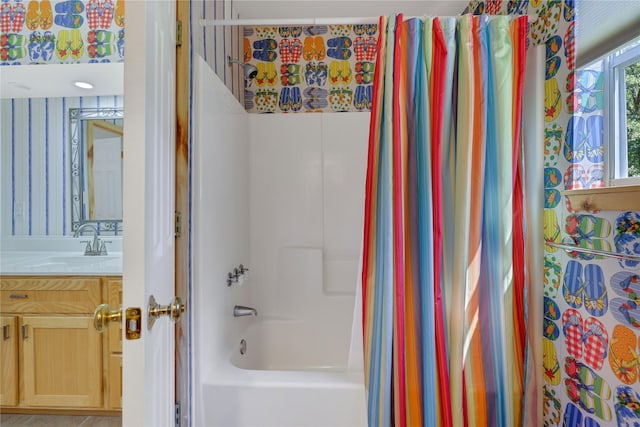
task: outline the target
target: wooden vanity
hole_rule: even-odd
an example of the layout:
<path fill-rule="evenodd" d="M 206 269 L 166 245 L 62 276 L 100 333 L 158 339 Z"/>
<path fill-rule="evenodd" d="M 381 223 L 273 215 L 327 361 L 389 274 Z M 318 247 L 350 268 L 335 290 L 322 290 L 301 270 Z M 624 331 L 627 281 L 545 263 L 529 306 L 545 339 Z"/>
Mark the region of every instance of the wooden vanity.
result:
<path fill-rule="evenodd" d="M 122 276 L 41 276 L 3 275 L 0 279 L 0 306 L 2 333 L 0 344 L 0 404 L 2 413 L 118 414 L 121 409 L 122 347 L 121 328 L 113 324 L 106 333 L 98 333 L 93 326 L 93 312 L 99 304 L 106 303 L 115 308 L 121 307 L 122 297 Z"/>

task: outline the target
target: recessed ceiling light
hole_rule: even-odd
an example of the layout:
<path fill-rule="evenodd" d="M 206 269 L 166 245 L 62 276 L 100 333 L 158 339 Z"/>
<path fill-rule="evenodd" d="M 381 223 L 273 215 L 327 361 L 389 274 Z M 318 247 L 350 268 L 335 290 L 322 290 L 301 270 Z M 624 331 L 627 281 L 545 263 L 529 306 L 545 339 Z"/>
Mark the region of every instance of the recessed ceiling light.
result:
<path fill-rule="evenodd" d="M 84 89 L 92 89 L 94 86 L 90 83 L 82 81 L 75 81 L 74 84 L 76 87 Z"/>

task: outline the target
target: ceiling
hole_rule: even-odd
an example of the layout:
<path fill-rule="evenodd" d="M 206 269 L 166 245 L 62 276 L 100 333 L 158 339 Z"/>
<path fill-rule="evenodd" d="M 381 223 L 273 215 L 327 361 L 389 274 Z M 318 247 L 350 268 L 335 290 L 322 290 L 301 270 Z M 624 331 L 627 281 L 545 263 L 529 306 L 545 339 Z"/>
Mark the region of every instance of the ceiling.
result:
<path fill-rule="evenodd" d="M 104 64 L 61 64 L 37 65 L 0 66 L 0 98 L 18 98 L 95 96 L 110 95 L 119 95 L 123 93 L 124 63 L 106 63 Z M 95 87 L 90 90 L 78 88 L 72 84 L 76 81 L 83 81 L 91 84 Z"/>
<path fill-rule="evenodd" d="M 123 83 L 124 68 L 122 63 L 106 64 L 89 64 L 10 66 L 0 66 L 0 97 L 6 98 L 117 95 L 123 92 Z M 234 0 L 233 4 L 238 18 L 253 19 L 353 17 L 370 17 L 401 12 L 408 16 L 425 14 L 443 16 L 458 15 L 467 7 L 468 1 L 454 0 L 404 0 L 400 1 L 374 0 Z M 640 33 L 640 0 L 578 0 L 577 4 L 576 49 L 580 63 L 606 48 L 616 44 L 619 38 Z M 78 79 L 91 82 L 96 87 L 91 91 L 77 88 L 71 84 Z"/>
<path fill-rule="evenodd" d="M 624 43 L 640 35 L 640 0 L 578 0 L 576 8 L 577 20 L 575 31 L 577 59 L 579 65 L 583 65 L 609 52 Z"/>

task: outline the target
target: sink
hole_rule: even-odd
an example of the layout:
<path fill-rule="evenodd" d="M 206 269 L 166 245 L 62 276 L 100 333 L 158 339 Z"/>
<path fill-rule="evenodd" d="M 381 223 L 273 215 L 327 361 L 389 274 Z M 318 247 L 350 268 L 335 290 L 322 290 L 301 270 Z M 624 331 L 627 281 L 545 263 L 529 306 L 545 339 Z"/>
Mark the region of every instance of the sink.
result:
<path fill-rule="evenodd" d="M 67 267 L 67 264 L 59 262 L 37 261 L 39 262 L 29 263 L 25 266 L 31 271 L 41 271 L 45 272 L 60 271 L 66 271 Z"/>
<path fill-rule="evenodd" d="M 61 252 L 44 253 L 18 254 L 10 256 L 3 256 L 0 265 L 0 269 L 4 275 L 13 273 L 22 274 L 52 273 L 55 274 L 114 274 L 122 272 L 122 252 L 116 252 L 102 256 L 86 256 L 81 253 Z"/>
<path fill-rule="evenodd" d="M 81 254 L 77 255 L 54 255 L 42 260 L 53 265 L 64 266 L 60 271 L 67 272 L 96 272 L 115 269 L 122 270 L 122 258 L 120 254 L 117 255 L 113 254 L 101 256 L 85 256 Z"/>
<path fill-rule="evenodd" d="M 29 237 L 12 237 L 0 241 L 0 274 L 35 275 L 41 274 L 54 275 L 121 275 L 123 270 L 122 245 L 122 238 L 118 236 L 109 236 L 109 241 L 114 242 L 107 246 L 109 255 L 85 256 L 84 251 L 86 245 L 74 238 L 66 237 L 55 238 L 51 237 Z"/>
<path fill-rule="evenodd" d="M 53 256 L 45 259 L 49 262 L 54 263 L 77 264 L 85 265 L 86 264 L 97 264 L 121 259 L 121 255 L 87 256 L 81 254 L 77 255 Z"/>

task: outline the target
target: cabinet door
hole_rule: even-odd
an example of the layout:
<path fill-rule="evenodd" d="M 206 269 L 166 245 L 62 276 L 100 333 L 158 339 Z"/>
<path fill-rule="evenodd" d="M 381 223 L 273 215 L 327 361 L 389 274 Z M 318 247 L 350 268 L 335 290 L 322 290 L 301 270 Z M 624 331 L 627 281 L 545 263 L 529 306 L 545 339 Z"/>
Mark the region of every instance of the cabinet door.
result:
<path fill-rule="evenodd" d="M 1 316 L 0 320 L 2 328 L 0 340 L 0 404 L 4 406 L 15 406 L 18 402 L 18 352 L 17 329 L 17 318 L 14 316 Z"/>
<path fill-rule="evenodd" d="M 109 279 L 107 282 L 107 301 L 113 311 L 122 307 L 122 279 Z M 108 331 L 109 337 L 109 352 L 116 353 L 122 353 L 122 321 L 117 324 L 110 324 Z"/>
<path fill-rule="evenodd" d="M 122 354 L 111 354 L 109 357 L 109 392 L 108 401 L 109 409 L 122 409 Z"/>
<path fill-rule="evenodd" d="M 108 332 L 109 336 L 108 355 L 108 373 L 107 377 L 108 389 L 107 404 L 109 409 L 122 409 L 122 322 L 116 324 L 110 324 Z M 112 310 L 114 310 L 122 307 L 122 279 L 118 278 L 114 278 L 106 280 L 107 300 Z"/>
<path fill-rule="evenodd" d="M 66 407 L 76 408 L 85 407 L 101 407 L 103 402 L 102 395 L 102 339 L 93 327 L 93 318 L 86 316 L 23 316 L 22 320 L 24 395 L 24 405 L 31 406 Z"/>

